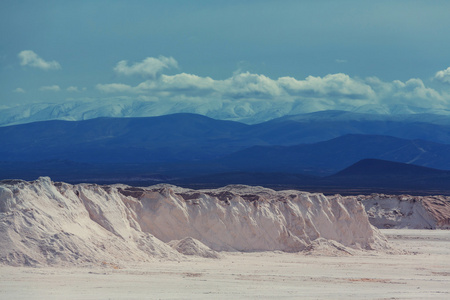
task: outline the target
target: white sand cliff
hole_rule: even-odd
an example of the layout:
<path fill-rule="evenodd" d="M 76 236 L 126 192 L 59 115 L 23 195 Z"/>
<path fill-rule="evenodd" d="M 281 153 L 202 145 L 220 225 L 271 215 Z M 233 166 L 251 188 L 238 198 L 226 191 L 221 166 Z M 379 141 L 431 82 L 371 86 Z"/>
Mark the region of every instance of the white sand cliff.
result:
<path fill-rule="evenodd" d="M 441 195 L 420 196 L 400 195 L 373 194 L 367 195 L 353 196 L 349 197 L 362 202 L 369 217 L 370 223 L 380 229 L 389 228 L 430 229 L 450 229 L 450 197 Z"/>
<path fill-rule="evenodd" d="M 338 249 L 370 250 L 387 248 L 387 244 L 382 234 L 370 224 L 363 206 L 356 199 L 338 197 L 328 198 L 322 195 L 295 191 L 275 191 L 259 187 L 230 186 L 214 190 L 190 190 L 172 186 L 155 186 L 147 188 L 137 188 L 121 185 L 100 186 L 91 184 L 72 185 L 64 183 L 55 183 L 44 177 L 33 182 L 17 181 L 3 181 L 0 187 L 0 261 L 12 265 L 81 265 L 100 262 L 117 265 L 132 262 L 144 262 L 164 258 L 177 260 L 184 256 L 175 250 L 185 247 L 189 252 L 208 256 L 216 251 L 276 251 L 295 252 L 327 247 Z"/>

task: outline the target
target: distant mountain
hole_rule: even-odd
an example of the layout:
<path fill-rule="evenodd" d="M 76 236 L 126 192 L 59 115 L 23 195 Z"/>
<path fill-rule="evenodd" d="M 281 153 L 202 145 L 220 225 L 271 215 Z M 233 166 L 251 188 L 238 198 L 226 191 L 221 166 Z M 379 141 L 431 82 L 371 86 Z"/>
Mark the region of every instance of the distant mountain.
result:
<path fill-rule="evenodd" d="M 377 114 L 363 113 L 335 110 L 328 110 L 326 111 L 320 111 L 311 113 L 292 115 L 288 115 L 274 119 L 267 122 L 276 123 L 282 123 L 287 121 L 291 121 L 301 123 L 321 122 L 338 121 L 372 121 L 395 122 L 415 123 L 414 122 L 435 124 L 440 125 L 450 125 L 450 115 L 425 113 L 411 114 Z"/>
<path fill-rule="evenodd" d="M 349 167 L 323 180 L 323 185 L 331 185 L 350 188 L 354 187 L 361 188 L 401 189 L 418 191 L 443 190 L 450 190 L 450 171 L 446 171 L 389 161 L 372 159 L 366 159 L 360 161 Z"/>
<path fill-rule="evenodd" d="M 450 169 L 450 126 L 445 118 L 426 115 L 410 117 L 398 121 L 370 115 L 331 111 L 312 114 L 286 117 L 255 125 L 249 125 L 237 122 L 217 120 L 194 114 L 180 114 L 143 118 L 100 118 L 82 121 L 47 121 L 0 127 L 0 178 L 34 179 L 43 175 L 70 182 L 122 182 L 144 184 L 181 181 L 194 183 L 197 179 L 206 183 L 271 183 L 281 186 L 285 182 L 299 187 L 298 182 L 309 185 L 332 185 L 326 181 L 310 180 L 309 175 L 324 177 L 337 172 L 357 162 L 368 158 L 392 161 L 442 169 Z M 391 136 L 367 134 L 372 132 L 398 134 Z M 448 144 L 431 142 L 435 140 L 447 141 Z M 424 136 L 425 140 L 417 139 Z"/>
<path fill-rule="evenodd" d="M 243 184 L 268 187 L 276 190 L 293 189 L 330 194 L 340 194 L 347 195 L 379 193 L 396 194 L 413 194 L 417 195 L 440 194 L 450 195 L 450 171 L 446 171 L 406 164 L 373 159 L 366 159 L 356 163 L 336 174 L 325 177 L 317 177 L 300 174 L 277 172 L 222 172 L 199 175 L 196 169 L 186 170 L 181 177 L 167 176 L 153 172 L 162 166 L 135 164 L 86 164 L 67 161 L 25 162 L 0 162 L 0 179 L 11 179 L 18 178 L 28 180 L 36 180 L 41 174 L 49 175 L 55 181 L 64 181 L 72 183 L 85 182 L 103 184 L 122 183 L 137 186 L 147 186 L 162 183 L 168 183 L 191 188 L 214 188 L 234 184 Z M 183 169 L 182 165 L 176 165 L 179 170 Z M 162 170 L 168 167 L 164 164 Z"/>
<path fill-rule="evenodd" d="M 384 135 L 407 139 L 420 139 L 439 143 L 450 144 L 450 116 L 446 115 L 421 114 L 405 115 L 393 115 L 365 114 L 341 111 L 322 111 L 313 113 L 288 116 L 283 117 L 252 126 L 252 133 L 272 144 L 281 145 L 293 145 L 303 143 L 314 143 L 332 139 L 343 135 L 351 134 Z"/>
<path fill-rule="evenodd" d="M 424 176 L 435 176 L 437 177 L 450 175 L 450 171 L 442 170 L 414 165 L 377 159 L 364 159 L 327 178 L 334 178 L 332 179 L 351 177 L 357 176 L 361 178 L 366 177 L 381 177 L 385 178 L 390 176 L 399 177 L 410 177 L 412 178 Z"/>
<path fill-rule="evenodd" d="M 270 172 L 282 172 L 321 175 L 329 175 L 337 172 L 363 159 L 370 158 L 380 159 L 450 170 L 450 145 L 442 144 L 419 140 L 408 140 L 385 136 L 365 135 L 356 135 L 346 135 L 326 141 L 313 144 L 304 144 L 293 146 L 256 146 L 231 154 L 215 161 L 235 171 Z"/>
<path fill-rule="evenodd" d="M 213 159 L 256 144 L 265 144 L 260 139 L 243 134 L 249 126 L 238 122 L 216 120 L 199 115 L 187 114 L 178 114 L 149 118 L 101 118 L 83 121 L 48 121 L 4 127 L 0 127 L 0 139 L 2 143 L 0 150 L 0 160 L 7 161 L 69 160 L 73 161 L 102 163 L 106 162 L 119 163 L 169 162 L 178 161 L 189 161 Z"/>
<path fill-rule="evenodd" d="M 398 194 L 407 193 L 420 195 L 427 194 L 450 194 L 450 171 L 446 171 L 407 164 L 375 159 L 364 159 L 333 175 L 325 177 L 314 177 L 297 174 L 261 172 L 257 173 L 247 172 L 221 173 L 172 181 L 178 185 L 196 188 L 207 188 L 218 187 L 238 183 L 250 185 L 261 185 L 278 190 L 287 189 L 294 189 L 331 194 L 339 193 L 346 195 L 352 194 L 391 193 Z"/>
<path fill-rule="evenodd" d="M 127 118 L 160 116 L 177 113 L 184 113 L 201 114 L 216 119 L 236 121 L 248 124 L 258 124 L 279 117 L 289 115 L 288 119 L 293 115 L 306 112 L 313 112 L 321 109 L 321 105 L 317 106 L 313 101 L 303 101 L 297 104 L 273 101 L 267 105 L 263 105 L 259 102 L 224 101 L 213 104 L 200 105 L 193 101 L 144 101 L 119 97 L 115 99 L 111 98 L 105 101 L 101 99 L 67 100 L 61 103 L 29 103 L 10 107 L 0 106 L 0 126 L 52 120 L 66 120 L 79 121 L 103 117 L 116 118 Z M 443 109 L 434 110 L 421 107 L 414 107 L 409 104 L 384 106 L 379 105 L 364 105 L 357 108 L 351 106 L 347 108 L 352 111 L 345 114 L 345 118 L 354 120 L 354 115 L 360 120 L 377 116 L 381 117 L 381 121 L 404 121 L 403 116 L 417 115 L 422 123 L 422 113 L 427 112 L 439 116 L 450 116 L 450 111 Z M 306 119 L 310 117 L 317 113 L 306 114 Z M 300 119 L 304 118 L 304 114 L 300 114 Z M 318 114 L 322 114 L 321 110 Z"/>
<path fill-rule="evenodd" d="M 0 139 L 2 143 L 0 150 L 0 160 L 5 161 L 67 160 L 83 162 L 115 162 L 132 163 L 198 161 L 216 159 L 253 146 L 292 146 L 305 143 L 314 143 L 339 137 L 348 134 L 367 134 L 386 135 L 407 139 L 419 139 L 450 144 L 450 125 L 445 125 L 445 119 L 436 117 L 436 124 L 412 121 L 366 121 L 367 115 L 352 114 L 339 112 L 320 113 L 275 120 L 255 125 L 248 125 L 237 122 L 216 120 L 199 115 L 189 114 L 180 114 L 143 118 L 101 118 L 82 121 L 48 121 L 0 127 Z M 376 157 L 389 159 L 389 157 Z"/>

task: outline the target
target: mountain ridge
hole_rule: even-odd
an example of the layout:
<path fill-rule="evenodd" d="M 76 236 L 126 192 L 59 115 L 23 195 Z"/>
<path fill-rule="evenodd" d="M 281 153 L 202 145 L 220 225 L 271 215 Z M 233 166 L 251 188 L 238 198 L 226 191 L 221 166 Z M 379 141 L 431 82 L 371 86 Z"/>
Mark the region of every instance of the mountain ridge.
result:
<path fill-rule="evenodd" d="M 348 134 L 333 139 L 312 144 L 303 144 L 291 146 L 254 146 L 231 154 L 217 160 L 225 165 L 236 168 L 240 167 L 249 171 L 260 171 L 275 170 L 279 172 L 291 172 L 307 174 L 317 174 L 330 175 L 360 160 L 367 158 L 374 158 L 409 163 L 441 169 L 450 169 L 450 145 L 446 145 L 427 141 L 402 139 L 388 136 L 373 135 Z M 303 169 L 295 169 L 301 166 Z"/>
<path fill-rule="evenodd" d="M 0 127 L 0 139 L 2 143 L 0 150 L 0 178 L 21 178 L 46 175 L 70 181 L 84 180 L 111 181 L 157 182 L 209 176 L 213 174 L 235 174 L 236 178 L 244 178 L 250 174 L 281 174 L 288 182 L 305 175 L 326 176 L 333 174 L 361 160 L 369 158 L 407 163 L 443 169 L 450 169 L 450 145 L 429 140 L 446 140 L 450 133 L 447 126 L 428 123 L 406 122 L 386 122 L 382 124 L 362 121 L 349 122 L 332 120 L 326 121 L 321 120 L 303 123 L 290 120 L 284 121 L 280 120 L 251 125 L 230 121 L 217 120 L 197 114 L 182 113 L 148 118 L 100 118 L 82 121 L 48 121 Z M 322 117 L 333 115 L 342 116 L 355 114 L 337 111 L 322 112 Z M 397 132 L 400 137 L 370 134 L 374 132 Z M 261 175 L 266 183 L 272 176 Z M 430 139 L 422 140 L 423 135 Z"/>

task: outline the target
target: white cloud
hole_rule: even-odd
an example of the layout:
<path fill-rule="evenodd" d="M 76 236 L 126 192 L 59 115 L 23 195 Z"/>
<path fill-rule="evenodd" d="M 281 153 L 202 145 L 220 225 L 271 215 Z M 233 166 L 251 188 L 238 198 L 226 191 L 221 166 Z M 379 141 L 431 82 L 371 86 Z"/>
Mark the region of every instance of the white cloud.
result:
<path fill-rule="evenodd" d="M 61 68 L 60 64 L 56 61 L 46 61 L 40 57 L 34 52 L 30 50 L 24 50 L 19 53 L 18 56 L 20 60 L 20 64 L 23 66 L 29 66 L 39 68 L 45 70 L 52 70 L 61 69 Z"/>
<path fill-rule="evenodd" d="M 329 74 L 323 77 L 308 76 L 305 80 L 297 80 L 291 77 L 283 77 L 278 80 L 283 87 L 291 93 L 306 97 L 319 98 L 327 97 L 330 98 L 366 99 L 373 98 L 375 94 L 371 87 L 365 83 L 358 81 L 343 73 L 339 73 L 335 74 Z"/>
<path fill-rule="evenodd" d="M 344 59 L 335 59 L 335 62 L 341 64 L 349 62 L 348 61 Z"/>
<path fill-rule="evenodd" d="M 79 92 L 79 91 L 78 87 L 74 86 L 69 86 L 66 90 L 69 92 Z"/>
<path fill-rule="evenodd" d="M 366 82 L 374 89 L 379 104 L 385 107 L 385 111 L 389 113 L 397 113 L 401 112 L 405 113 L 412 112 L 416 113 L 420 112 L 445 109 L 449 110 L 450 99 L 436 90 L 428 87 L 424 83 L 421 79 L 413 78 L 403 82 L 399 80 L 395 80 L 391 82 L 384 82 L 375 77 L 366 78 Z"/>
<path fill-rule="evenodd" d="M 348 75 L 342 74 L 331 74 L 322 78 L 310 76 L 304 80 L 300 80 L 290 77 L 283 77 L 275 80 L 263 75 L 246 72 L 237 74 L 225 80 L 215 80 L 209 77 L 202 77 L 191 74 L 182 73 L 174 75 L 164 75 L 154 80 L 148 80 L 141 83 L 134 87 L 123 83 L 101 84 L 97 85 L 97 89 L 102 91 L 111 93 L 116 92 L 145 93 L 152 92 L 162 92 L 184 94 L 195 94 L 199 96 L 207 94 L 215 94 L 221 98 L 238 99 L 255 99 L 288 98 L 301 96 L 307 98 L 325 98 L 367 99 L 374 96 L 374 93 L 370 86 L 362 82 L 352 79 Z"/>
<path fill-rule="evenodd" d="M 26 91 L 22 88 L 17 88 L 13 90 L 13 92 L 18 93 L 25 93 Z"/>
<path fill-rule="evenodd" d="M 66 91 L 71 92 L 78 92 L 85 91 L 86 89 L 85 87 L 81 88 L 80 88 L 76 86 L 70 86 L 68 87 L 67 87 Z"/>
<path fill-rule="evenodd" d="M 237 74 L 225 80 L 215 80 L 209 77 L 202 77 L 191 74 L 182 73 L 174 75 L 163 75 L 156 79 L 144 81 L 136 86 L 132 86 L 120 83 L 98 84 L 96 89 L 108 93 L 137 93 L 141 94 L 150 93 L 154 96 L 158 94 L 167 97 L 171 95 L 183 95 L 210 98 L 217 98 L 232 101 L 264 99 L 278 101 L 292 101 L 300 99 L 321 99 L 327 102 L 349 100 L 347 101 L 366 100 L 375 98 L 375 93 L 369 85 L 361 81 L 353 79 L 345 74 L 331 74 L 321 77 L 310 76 L 303 80 L 298 80 L 292 77 L 282 77 L 275 80 L 263 75 L 246 72 Z"/>
<path fill-rule="evenodd" d="M 279 96 L 284 93 L 282 88 L 277 81 L 273 80 L 266 76 L 257 74 L 252 74 L 247 72 L 245 73 L 235 74 L 231 77 L 223 81 L 223 84 L 221 88 L 221 92 L 225 95 L 229 96 L 234 99 L 247 98 L 270 98 L 274 97 Z"/>
<path fill-rule="evenodd" d="M 450 84 L 450 67 L 447 68 L 447 69 L 439 71 L 435 74 L 435 79 L 444 83 Z"/>
<path fill-rule="evenodd" d="M 438 91 L 429 87 L 420 79 L 413 78 L 403 82 L 398 80 L 385 82 L 376 77 L 370 77 L 365 79 L 355 78 L 343 73 L 329 74 L 322 76 L 309 76 L 301 80 L 291 77 L 282 77 L 274 79 L 261 74 L 255 74 L 248 72 L 236 72 L 229 78 L 221 80 L 184 73 L 172 75 L 156 74 L 165 67 L 151 67 L 152 73 L 148 71 L 142 71 L 147 64 L 143 62 L 127 67 L 128 74 L 146 74 L 155 76 L 136 85 L 132 85 L 121 83 L 99 84 L 96 87 L 99 91 L 132 98 L 136 100 L 158 102 L 166 113 L 185 112 L 200 113 L 212 117 L 224 119 L 237 119 L 252 122 L 255 118 L 260 121 L 283 115 L 313 112 L 323 110 L 344 110 L 375 113 L 410 113 L 444 111 L 450 111 L 450 95 Z"/>
<path fill-rule="evenodd" d="M 133 75 L 149 76 L 154 77 L 164 69 L 174 68 L 178 68 L 178 63 L 174 58 L 170 57 L 159 56 L 158 58 L 148 57 L 141 62 L 135 63 L 129 66 L 128 61 L 124 60 L 118 62 L 114 69 L 115 72 L 119 74 L 128 76 Z"/>
<path fill-rule="evenodd" d="M 138 89 L 143 90 L 154 90 L 179 91 L 198 90 L 209 89 L 213 89 L 217 81 L 216 81 L 209 77 L 202 77 L 190 74 L 182 73 L 171 76 L 163 75 L 156 80 L 149 80 L 142 83 L 137 86 Z"/>
<path fill-rule="evenodd" d="M 38 89 L 41 91 L 48 91 L 57 92 L 61 90 L 59 86 L 57 85 L 53 85 L 51 86 L 43 86 Z"/>
<path fill-rule="evenodd" d="M 106 93 L 110 93 L 127 92 L 133 92 L 134 88 L 131 86 L 125 84 L 119 83 L 113 83 L 109 84 L 97 84 L 96 87 L 99 91 Z"/>

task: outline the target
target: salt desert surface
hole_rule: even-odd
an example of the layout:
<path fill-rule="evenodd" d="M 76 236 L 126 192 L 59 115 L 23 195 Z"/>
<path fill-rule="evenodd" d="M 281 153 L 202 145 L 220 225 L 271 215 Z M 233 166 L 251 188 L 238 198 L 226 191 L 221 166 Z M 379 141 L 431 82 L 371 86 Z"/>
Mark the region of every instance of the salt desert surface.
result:
<path fill-rule="evenodd" d="M 442 230 L 415 230 L 407 229 L 395 230 L 382 230 L 393 247 L 408 251 L 404 253 L 388 254 L 370 252 L 353 255 L 312 255 L 278 252 L 221 253 L 221 259 L 213 259 L 194 257 L 180 261 L 169 261 L 163 260 L 116 269 L 115 265 L 101 265 L 83 268 L 39 268 L 0 266 L 0 299 L 231 299 L 235 298 L 268 299 L 450 299 L 450 232 Z"/>
<path fill-rule="evenodd" d="M 403 229 L 407 225 L 416 228 L 448 228 L 448 210 L 436 209 L 447 203 L 443 198 L 418 199 L 407 196 L 396 197 L 376 195 L 360 198 L 322 195 L 296 191 L 275 191 L 263 188 L 236 185 L 213 190 L 192 190 L 166 185 L 138 188 L 121 185 L 101 186 L 90 184 L 73 185 L 53 182 L 47 177 L 31 182 L 17 180 L 1 181 L 0 189 L 0 299 L 233 299 L 237 298 L 270 299 L 450 299 L 450 230 Z M 377 229 L 369 223 L 369 215 L 380 228 L 398 225 L 401 229 Z M 364 208 L 363 202 L 371 204 Z"/>

